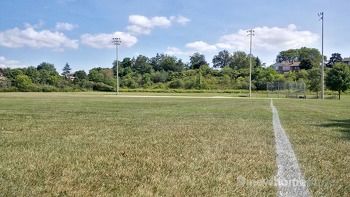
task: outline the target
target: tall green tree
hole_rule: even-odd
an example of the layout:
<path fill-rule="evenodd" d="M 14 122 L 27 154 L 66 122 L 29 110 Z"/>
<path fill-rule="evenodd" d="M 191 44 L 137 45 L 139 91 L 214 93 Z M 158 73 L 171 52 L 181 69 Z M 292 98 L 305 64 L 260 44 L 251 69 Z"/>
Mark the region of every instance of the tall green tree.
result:
<path fill-rule="evenodd" d="M 48 62 L 44 62 L 40 64 L 37 67 L 37 69 L 38 71 L 45 70 L 54 75 L 58 75 L 58 73 L 54 65 L 55 64 L 46 63 Z"/>
<path fill-rule="evenodd" d="M 333 67 L 335 63 L 340 62 L 342 62 L 343 58 L 342 58 L 340 53 L 333 53 L 330 58 L 327 64 L 326 65 L 326 66 L 331 68 Z"/>
<path fill-rule="evenodd" d="M 63 69 L 62 75 L 67 78 L 71 71 L 71 67 L 70 66 L 68 63 L 66 63 Z"/>
<path fill-rule="evenodd" d="M 49 63 L 43 62 L 37 66 L 37 70 L 39 71 L 40 75 L 40 82 L 41 84 L 45 84 L 55 86 L 60 81 L 60 77 L 54 65 Z"/>
<path fill-rule="evenodd" d="M 212 61 L 213 63 L 213 67 L 216 68 L 222 68 L 226 66 L 229 66 L 231 62 L 232 58 L 231 59 L 231 54 L 226 50 L 222 50 L 224 51 L 220 51 L 217 55 L 215 55 Z"/>
<path fill-rule="evenodd" d="M 205 61 L 205 56 L 202 54 L 198 53 L 194 53 L 191 57 L 190 55 L 190 69 L 199 69 L 201 66 L 206 65 L 208 64 L 206 60 Z"/>
<path fill-rule="evenodd" d="M 339 100 L 340 100 L 341 91 L 342 92 L 343 92 L 350 88 L 350 70 L 348 65 L 343 63 L 336 63 L 332 69 L 331 68 L 327 74 L 326 80 L 326 83 L 327 87 L 332 90 L 338 92 Z"/>
<path fill-rule="evenodd" d="M 278 54 L 276 58 L 276 62 L 280 62 L 278 63 L 285 61 L 291 62 L 293 61 L 297 61 L 297 60 L 299 57 L 299 53 L 298 49 L 290 49 L 288 50 L 282 51 Z"/>
<path fill-rule="evenodd" d="M 315 68 L 307 71 L 307 76 L 308 80 L 307 81 L 307 85 L 309 90 L 315 92 L 318 99 L 319 97 L 319 93 L 321 90 L 321 72 L 319 68 Z"/>
<path fill-rule="evenodd" d="M 181 60 L 176 60 L 178 59 L 174 56 L 164 55 L 162 55 L 159 63 L 161 70 L 167 71 L 178 72 L 182 71 L 184 69 L 184 65 Z"/>
<path fill-rule="evenodd" d="M 302 61 L 301 59 L 300 65 L 300 69 L 308 70 L 312 68 L 313 67 L 312 63 L 310 59 L 303 59 Z"/>
<path fill-rule="evenodd" d="M 25 71 L 25 73 L 29 78 L 30 76 L 31 81 L 34 83 L 39 83 L 40 81 L 40 74 L 38 70 L 36 70 L 38 69 L 32 66 L 28 67 Z"/>
<path fill-rule="evenodd" d="M 231 59 L 230 65 L 229 65 L 231 68 L 236 70 L 244 68 L 249 68 L 250 64 L 249 57 L 245 52 L 241 51 L 238 51 L 234 53 Z"/>
<path fill-rule="evenodd" d="M 262 65 L 261 61 L 259 57 L 256 57 L 255 59 L 255 63 L 254 67 L 257 68 L 263 67 L 262 66 Z"/>
<path fill-rule="evenodd" d="M 73 74 L 75 78 L 74 81 L 80 81 L 88 79 L 88 77 L 85 71 L 84 70 L 81 70 L 77 71 Z"/>
<path fill-rule="evenodd" d="M 133 71 L 135 71 L 141 74 L 150 73 L 151 73 L 153 69 L 149 62 L 149 58 L 145 56 L 141 55 L 139 55 L 136 59 L 134 64 L 133 65 Z"/>

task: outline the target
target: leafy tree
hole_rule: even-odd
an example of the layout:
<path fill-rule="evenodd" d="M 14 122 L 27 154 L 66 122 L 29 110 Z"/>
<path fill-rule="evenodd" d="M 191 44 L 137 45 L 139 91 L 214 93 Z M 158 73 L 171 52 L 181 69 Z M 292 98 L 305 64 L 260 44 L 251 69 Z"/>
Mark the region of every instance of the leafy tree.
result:
<path fill-rule="evenodd" d="M 54 85 L 52 86 L 57 85 L 57 84 L 60 79 L 60 77 L 53 64 L 48 63 L 44 62 L 37 66 L 37 69 L 39 73 L 40 77 L 40 83 L 43 84 Z"/>
<path fill-rule="evenodd" d="M 257 68 L 253 74 L 252 72 L 252 79 L 253 83 L 256 87 L 257 90 L 266 90 L 267 86 L 267 83 L 275 81 L 277 78 L 278 74 L 274 69 L 270 68 L 266 68 L 260 67 L 261 68 Z"/>
<path fill-rule="evenodd" d="M 350 70 L 348 65 L 343 63 L 336 63 L 332 69 L 328 72 L 326 79 L 326 84 L 328 88 L 334 91 L 337 91 L 339 96 L 339 101 L 340 99 L 341 92 L 343 92 L 350 88 Z"/>
<path fill-rule="evenodd" d="M 199 69 L 201 66 L 206 65 L 208 64 L 205 59 L 205 56 L 202 54 L 198 53 L 194 53 L 191 57 L 190 55 L 190 68 L 193 69 Z"/>
<path fill-rule="evenodd" d="M 151 74 L 147 73 L 143 75 L 142 80 L 142 86 L 145 88 L 147 88 L 151 86 L 152 85 Z"/>
<path fill-rule="evenodd" d="M 54 75 L 58 75 L 58 71 L 57 73 L 56 69 L 53 64 L 48 63 L 44 62 L 42 63 L 37 66 L 37 70 L 39 71 L 44 70 L 48 71 L 48 72 L 53 74 Z"/>
<path fill-rule="evenodd" d="M 160 60 L 159 65 L 161 69 L 161 70 L 168 71 L 179 72 L 183 70 L 184 66 L 184 65 L 181 60 L 177 60 L 177 58 L 173 56 L 163 55 L 162 55 Z"/>
<path fill-rule="evenodd" d="M 249 58 L 247 54 L 245 52 L 241 51 L 238 51 L 233 54 L 232 59 L 229 66 L 233 69 L 237 69 L 236 70 L 243 68 L 249 68 L 250 64 Z"/>
<path fill-rule="evenodd" d="M 155 71 L 161 71 L 163 69 L 161 65 L 161 61 L 164 56 L 165 55 L 161 54 L 157 53 L 155 57 L 153 57 L 150 59 L 150 63 Z"/>
<path fill-rule="evenodd" d="M 63 69 L 62 75 L 66 77 L 67 78 L 70 73 L 71 69 L 70 65 L 67 63 L 66 63 Z"/>
<path fill-rule="evenodd" d="M 312 48 L 303 47 L 299 49 L 299 58 L 298 56 L 299 61 L 308 60 L 311 62 L 311 66 L 310 70 L 313 67 L 319 67 L 320 63 L 322 59 L 322 55 L 320 53 L 318 49 Z"/>
<path fill-rule="evenodd" d="M 15 79 L 17 75 L 19 75 L 24 74 L 23 70 L 18 68 L 13 69 L 9 68 L 5 68 L 3 71 L 5 77 L 6 77 L 13 82 L 14 82 Z"/>
<path fill-rule="evenodd" d="M 332 68 L 334 64 L 338 62 L 342 62 L 343 58 L 342 59 L 341 54 L 337 53 L 333 53 L 330 58 L 327 64 L 325 65 L 328 67 Z"/>
<path fill-rule="evenodd" d="M 149 64 L 149 60 L 148 57 L 141 55 L 139 55 L 136 59 L 132 69 L 134 69 L 132 70 L 141 74 L 150 73 L 151 73 L 153 69 L 152 70 L 152 66 Z"/>
<path fill-rule="evenodd" d="M 284 61 L 292 62 L 293 61 L 297 61 L 297 60 L 299 56 L 299 51 L 296 49 L 288 49 L 290 50 L 282 51 L 277 55 L 276 62 L 279 62 L 280 63 Z"/>
<path fill-rule="evenodd" d="M 116 79 L 114 78 L 114 74 L 112 69 L 108 68 L 104 68 L 98 67 L 99 68 L 94 68 L 89 71 L 88 77 L 90 81 L 92 81 L 96 83 L 103 83 L 114 87 L 116 84 Z"/>
<path fill-rule="evenodd" d="M 319 68 L 316 68 L 308 70 L 308 79 L 307 81 L 308 89 L 314 92 L 316 92 L 317 98 L 319 97 L 319 92 L 321 89 L 321 73 Z"/>
<path fill-rule="evenodd" d="M 261 61 L 259 57 L 256 57 L 255 59 L 255 63 L 254 67 L 257 68 L 263 67 L 262 66 L 262 65 Z"/>
<path fill-rule="evenodd" d="M 88 77 L 85 71 L 83 70 L 78 70 L 80 71 L 76 71 L 73 75 L 75 77 L 74 81 L 76 82 L 88 79 Z"/>
<path fill-rule="evenodd" d="M 218 55 L 215 55 L 212 61 L 213 63 L 213 67 L 216 68 L 222 68 L 226 66 L 229 66 L 231 62 L 232 58 L 231 59 L 231 55 L 227 50 L 223 50 L 218 53 Z"/>
<path fill-rule="evenodd" d="M 285 51 L 281 51 L 277 56 L 276 61 L 280 63 L 284 61 L 290 62 L 294 62 L 297 61 L 301 62 L 301 67 L 304 69 L 310 69 L 314 67 L 319 67 L 322 57 L 318 49 L 312 48 L 303 47 L 299 49 L 290 49 Z"/>
<path fill-rule="evenodd" d="M 26 75 L 22 74 L 20 74 L 16 76 L 15 80 L 15 84 L 17 88 L 21 91 L 30 91 L 30 90 L 33 86 L 31 79 Z"/>
<path fill-rule="evenodd" d="M 37 70 L 38 69 L 32 66 L 31 66 L 29 67 L 25 70 L 25 74 L 31 79 L 33 83 L 39 83 L 40 81 L 40 72 Z"/>
<path fill-rule="evenodd" d="M 312 68 L 313 67 L 312 63 L 310 59 L 303 59 L 302 61 L 301 59 L 300 65 L 300 69 L 303 69 L 308 70 Z"/>
<path fill-rule="evenodd" d="M 154 73 L 153 72 L 151 77 L 153 82 L 156 83 L 163 83 L 167 81 L 168 77 L 168 72 L 165 72 L 163 69 L 162 71 L 158 71 Z"/>
<path fill-rule="evenodd" d="M 132 68 L 134 64 L 135 60 L 136 59 L 132 59 L 127 57 L 123 59 L 121 63 L 120 61 L 118 65 L 119 69 L 119 77 L 122 77 L 132 72 Z M 117 67 L 116 61 L 113 62 L 113 67 L 112 69 L 115 77 L 116 77 L 117 71 L 116 69 Z"/>

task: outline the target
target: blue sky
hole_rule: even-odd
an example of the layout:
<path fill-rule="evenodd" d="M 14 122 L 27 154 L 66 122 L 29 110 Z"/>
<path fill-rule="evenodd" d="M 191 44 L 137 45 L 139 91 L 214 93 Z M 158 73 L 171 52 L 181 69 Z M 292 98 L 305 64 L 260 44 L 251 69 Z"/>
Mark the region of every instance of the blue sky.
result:
<path fill-rule="evenodd" d="M 0 67 L 19 67 L 31 65 L 35 66 L 44 61 L 54 63 L 59 72 L 67 61 L 74 70 L 83 69 L 87 71 L 95 66 L 110 67 L 115 55 L 115 50 L 109 39 L 115 36 L 121 37 L 123 44 L 120 49 L 120 58 L 136 56 L 142 54 L 152 57 L 157 53 L 165 53 L 179 57 L 186 62 L 192 53 L 197 52 L 205 54 L 208 62 L 211 62 L 212 58 L 218 51 L 226 49 L 232 52 L 239 50 L 249 52 L 249 39 L 246 35 L 246 29 L 254 28 L 256 33 L 253 42 L 253 53 L 261 58 L 262 62 L 269 64 L 273 63 L 276 55 L 279 51 L 303 46 L 321 48 L 321 24 L 316 14 L 321 11 L 325 11 L 325 55 L 329 56 L 334 52 L 340 52 L 344 58 L 350 56 L 350 33 L 349 11 L 350 1 L 346 0 L 264 0 L 256 1 L 234 0 L 106 0 L 1 0 L 0 4 Z"/>

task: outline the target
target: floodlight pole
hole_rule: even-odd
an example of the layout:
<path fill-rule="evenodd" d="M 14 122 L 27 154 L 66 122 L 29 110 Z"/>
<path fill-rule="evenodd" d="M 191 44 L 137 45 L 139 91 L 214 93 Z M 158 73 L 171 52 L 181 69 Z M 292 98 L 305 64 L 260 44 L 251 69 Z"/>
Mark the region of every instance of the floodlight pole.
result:
<path fill-rule="evenodd" d="M 115 46 L 116 44 L 116 64 L 117 74 L 116 72 L 117 76 L 117 83 L 116 94 L 119 95 L 119 59 L 118 61 L 119 57 L 119 46 L 121 43 L 121 39 L 117 37 L 118 38 L 113 38 L 112 41 Z"/>
<path fill-rule="evenodd" d="M 322 58 L 321 75 L 321 98 L 323 101 L 324 97 L 324 69 L 325 65 L 324 60 L 324 12 L 320 12 L 318 15 L 322 21 L 322 50 L 321 48 L 322 52 Z"/>
<path fill-rule="evenodd" d="M 252 82 L 252 38 L 254 35 L 254 31 L 255 30 L 251 29 L 246 32 L 248 32 L 248 36 L 250 36 L 250 52 L 249 54 L 250 58 L 249 62 L 250 60 L 250 67 L 249 71 L 250 69 L 249 76 L 249 98 L 251 98 Z"/>

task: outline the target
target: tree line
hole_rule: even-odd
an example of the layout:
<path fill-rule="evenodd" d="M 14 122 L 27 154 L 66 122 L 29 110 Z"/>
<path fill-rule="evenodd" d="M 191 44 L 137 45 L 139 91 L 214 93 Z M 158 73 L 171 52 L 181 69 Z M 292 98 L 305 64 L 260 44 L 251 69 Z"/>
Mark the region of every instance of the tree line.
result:
<path fill-rule="evenodd" d="M 185 89 L 208 90 L 248 89 L 249 85 L 249 55 L 241 51 L 237 51 L 233 53 L 223 50 L 213 57 L 211 68 L 203 54 L 195 53 L 191 56 L 189 62 L 185 63 L 177 57 L 164 54 L 157 54 L 153 57 L 148 57 L 141 55 L 132 58 L 126 57 L 119 62 L 119 71 L 120 87 L 123 89 Z M 116 78 L 117 68 L 115 61 L 112 67 L 96 67 L 91 69 L 88 73 L 83 70 L 71 72 L 71 66 L 67 63 L 64 67 L 61 74 L 58 73 L 54 65 L 49 63 L 44 62 L 35 67 L 31 66 L 24 68 L 0 68 L 0 91 L 86 91 L 90 90 L 101 91 L 115 91 L 117 83 Z M 302 47 L 301 49 L 291 49 L 286 51 L 282 51 L 277 55 L 276 62 L 289 61 L 300 61 L 301 70 L 284 73 L 279 73 L 272 68 L 272 66 L 267 67 L 262 63 L 258 57 L 252 57 L 252 85 L 254 90 L 266 90 L 267 83 L 279 82 L 296 81 L 303 80 L 308 86 L 309 90 L 316 92 L 320 91 L 320 63 L 322 59 L 320 52 L 316 49 Z M 349 87 L 350 79 L 345 78 L 349 76 L 349 67 L 342 64 L 337 54 L 333 54 L 328 63 L 327 73 L 339 69 L 347 76 L 342 80 L 343 88 L 339 91 L 344 91 Z M 333 87 L 333 83 L 327 82 L 328 87 L 332 90 L 340 90 Z"/>

